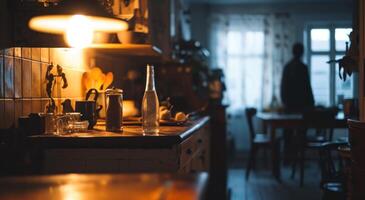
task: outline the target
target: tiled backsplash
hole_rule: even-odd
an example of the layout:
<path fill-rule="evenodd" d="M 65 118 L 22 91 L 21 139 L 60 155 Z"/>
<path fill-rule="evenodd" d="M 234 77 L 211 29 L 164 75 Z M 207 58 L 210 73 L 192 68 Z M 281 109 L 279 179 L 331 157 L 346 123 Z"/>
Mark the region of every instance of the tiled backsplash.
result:
<path fill-rule="evenodd" d="M 58 48 L 9 48 L 0 50 L 0 128 L 8 128 L 17 125 L 17 120 L 19 116 L 27 115 L 32 112 L 43 112 L 49 101 L 46 92 L 46 84 L 45 75 L 47 67 L 50 63 L 57 64 L 63 67 L 63 71 L 66 75 L 69 84 L 68 88 L 59 90 L 59 92 L 54 92 L 53 96 L 55 97 L 56 105 L 60 108 L 59 104 L 66 98 L 70 98 L 73 102 L 77 99 L 82 98 L 84 93 L 82 88 L 81 79 L 83 73 L 86 69 L 85 60 L 82 50 Z M 55 66 L 53 70 L 57 70 Z"/>

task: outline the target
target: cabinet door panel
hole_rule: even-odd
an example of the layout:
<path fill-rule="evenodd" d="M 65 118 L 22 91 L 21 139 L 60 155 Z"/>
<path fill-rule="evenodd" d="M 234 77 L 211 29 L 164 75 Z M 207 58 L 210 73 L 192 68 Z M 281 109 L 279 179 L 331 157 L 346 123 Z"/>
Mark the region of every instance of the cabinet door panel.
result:
<path fill-rule="evenodd" d="M 51 158 L 47 158 L 49 159 L 45 159 L 43 167 L 44 167 L 45 174 L 46 173 L 80 173 L 85 172 L 86 168 L 85 167 L 85 162 L 84 160 L 74 159 L 63 159 Z"/>
<path fill-rule="evenodd" d="M 120 164 L 118 160 L 114 160 L 98 159 L 95 159 L 91 160 L 86 160 L 85 163 L 85 172 L 94 173 L 108 173 L 119 172 L 120 170 Z"/>

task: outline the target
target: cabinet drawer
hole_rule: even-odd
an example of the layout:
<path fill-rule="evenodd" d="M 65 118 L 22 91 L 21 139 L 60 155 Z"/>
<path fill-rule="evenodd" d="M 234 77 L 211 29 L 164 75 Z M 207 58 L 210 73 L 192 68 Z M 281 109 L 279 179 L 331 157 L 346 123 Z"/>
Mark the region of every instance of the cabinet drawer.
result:
<path fill-rule="evenodd" d="M 196 146 L 192 139 L 191 141 L 190 139 L 183 142 L 180 147 L 181 152 L 180 153 L 180 164 L 181 166 L 185 166 L 186 164 L 187 163 L 192 159 L 193 155 L 196 151 Z"/>
<path fill-rule="evenodd" d="M 180 163 L 181 167 L 184 167 L 194 159 L 199 159 L 197 158 L 202 156 L 202 152 L 207 152 L 209 147 L 209 128 L 208 126 L 204 126 L 198 130 L 192 135 L 183 142 L 180 146 Z"/>

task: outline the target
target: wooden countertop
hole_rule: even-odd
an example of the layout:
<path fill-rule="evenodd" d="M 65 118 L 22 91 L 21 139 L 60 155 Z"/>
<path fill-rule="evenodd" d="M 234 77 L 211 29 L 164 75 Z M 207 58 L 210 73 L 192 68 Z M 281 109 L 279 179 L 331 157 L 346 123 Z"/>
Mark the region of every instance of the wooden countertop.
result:
<path fill-rule="evenodd" d="M 143 136 L 141 126 L 123 126 L 123 133 L 117 133 L 93 130 L 85 133 L 74 133 L 60 136 L 54 135 L 35 135 L 28 138 L 31 146 L 42 148 L 121 148 L 119 147 L 128 148 L 153 148 L 170 147 L 173 145 L 180 143 L 191 135 L 195 131 L 203 126 L 209 121 L 209 117 L 203 117 L 196 120 L 189 122 L 184 125 L 174 126 L 160 126 L 160 131 L 158 135 L 153 135 Z"/>
<path fill-rule="evenodd" d="M 148 200 L 158 200 L 163 199 L 167 200 L 178 199 L 191 200 L 200 199 L 203 195 L 208 177 L 207 173 L 200 173 L 196 174 L 184 175 L 160 174 L 72 174 L 44 176 L 34 176 L 12 177 L 0 178 L 0 199 L 8 200 L 39 199 L 61 199 L 98 200 L 109 199 Z"/>

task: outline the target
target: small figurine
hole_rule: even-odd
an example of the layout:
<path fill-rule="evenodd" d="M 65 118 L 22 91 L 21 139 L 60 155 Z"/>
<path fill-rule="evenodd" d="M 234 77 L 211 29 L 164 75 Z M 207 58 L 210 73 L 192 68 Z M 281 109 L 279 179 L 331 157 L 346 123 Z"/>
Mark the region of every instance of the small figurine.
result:
<path fill-rule="evenodd" d="M 47 107 L 46 112 L 48 113 L 52 113 L 55 111 L 56 107 L 55 102 L 52 96 L 52 91 L 56 83 L 55 77 L 61 77 L 63 82 L 63 84 L 62 88 L 64 89 L 68 87 L 68 84 L 65 73 L 63 73 L 63 70 L 61 66 L 57 65 L 57 75 L 52 74 L 51 72 L 54 66 L 52 62 L 51 64 L 47 66 L 47 70 L 46 73 L 45 78 L 47 82 L 46 87 L 46 91 L 47 95 L 50 99 L 49 105 Z"/>
<path fill-rule="evenodd" d="M 46 91 L 49 98 L 53 98 L 51 96 L 52 91 L 52 87 L 54 79 L 54 75 L 50 73 L 52 72 L 51 71 L 53 68 L 53 64 L 49 64 L 51 65 L 48 65 L 45 78 L 47 80 Z"/>
<path fill-rule="evenodd" d="M 57 65 L 57 71 L 58 75 L 57 76 L 62 78 L 63 84 L 62 88 L 64 89 L 68 87 L 68 83 L 66 77 L 64 72 L 63 74 L 63 70 L 61 66 L 59 65 Z"/>

